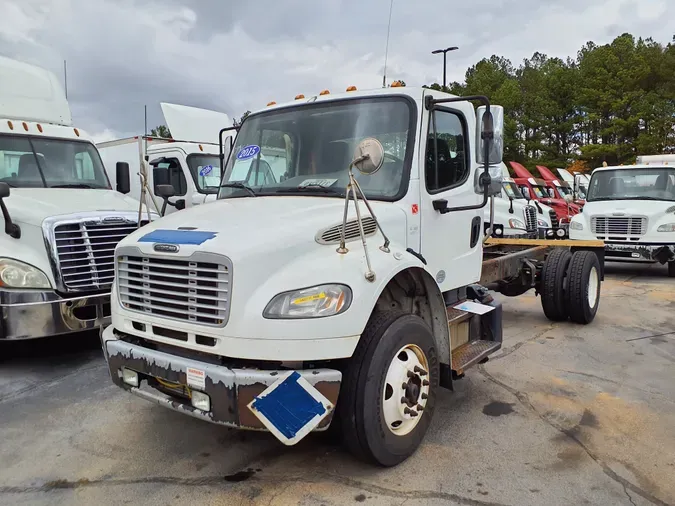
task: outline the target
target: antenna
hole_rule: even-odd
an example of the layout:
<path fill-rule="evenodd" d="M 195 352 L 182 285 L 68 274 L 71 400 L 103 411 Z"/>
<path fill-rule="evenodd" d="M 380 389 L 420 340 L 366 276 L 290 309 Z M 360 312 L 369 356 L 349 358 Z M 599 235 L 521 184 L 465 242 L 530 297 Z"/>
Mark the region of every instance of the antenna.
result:
<path fill-rule="evenodd" d="M 68 98 L 67 83 L 67 66 L 66 61 L 65 59 L 63 63 L 64 67 L 64 88 L 66 100 Z"/>
<path fill-rule="evenodd" d="M 385 88 L 386 86 L 386 74 L 388 55 L 388 51 L 390 35 L 391 21 L 392 14 L 393 8 L 393 0 L 391 0 L 390 5 L 389 19 L 388 23 L 386 43 L 385 54 L 384 68 L 383 77 L 383 83 L 382 87 Z"/>

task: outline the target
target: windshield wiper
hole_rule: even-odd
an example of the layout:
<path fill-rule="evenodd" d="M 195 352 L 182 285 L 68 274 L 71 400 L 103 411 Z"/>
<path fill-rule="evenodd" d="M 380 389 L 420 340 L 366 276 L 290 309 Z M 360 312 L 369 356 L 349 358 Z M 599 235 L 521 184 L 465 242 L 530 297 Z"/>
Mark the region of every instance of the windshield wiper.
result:
<path fill-rule="evenodd" d="M 232 188 L 243 189 L 247 191 L 252 197 L 256 197 L 257 195 L 252 188 L 245 184 L 240 182 L 231 182 L 229 183 L 224 183 L 220 185 L 220 188 Z"/>
<path fill-rule="evenodd" d="M 75 183 L 71 184 L 50 185 L 49 188 L 68 188 L 87 189 L 94 189 L 96 188 L 92 186 L 87 184 Z"/>
<path fill-rule="evenodd" d="M 327 194 L 342 195 L 342 192 L 333 188 L 319 184 L 308 184 L 295 187 L 278 189 L 276 193 L 288 193 L 303 192 L 320 193 Z"/>

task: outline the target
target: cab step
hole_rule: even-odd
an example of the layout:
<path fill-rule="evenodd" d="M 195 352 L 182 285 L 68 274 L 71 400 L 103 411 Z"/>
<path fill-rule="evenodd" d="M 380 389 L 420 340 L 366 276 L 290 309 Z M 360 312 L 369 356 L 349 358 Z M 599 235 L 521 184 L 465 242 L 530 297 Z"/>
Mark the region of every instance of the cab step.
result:
<path fill-rule="evenodd" d="M 452 358 L 451 363 L 452 369 L 457 374 L 462 374 L 467 369 L 475 365 L 496 351 L 501 348 L 502 343 L 499 341 L 475 340 L 464 344 L 452 351 Z"/>

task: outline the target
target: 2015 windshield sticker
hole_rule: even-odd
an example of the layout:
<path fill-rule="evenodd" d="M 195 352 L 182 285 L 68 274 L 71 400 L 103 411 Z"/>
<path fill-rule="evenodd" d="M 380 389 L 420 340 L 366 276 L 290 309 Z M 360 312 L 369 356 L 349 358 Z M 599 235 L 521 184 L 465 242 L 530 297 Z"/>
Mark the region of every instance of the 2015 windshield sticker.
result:
<path fill-rule="evenodd" d="M 212 172 L 213 168 L 213 166 L 211 165 L 206 165 L 201 168 L 199 172 L 199 175 L 203 177 L 208 175 Z"/>
<path fill-rule="evenodd" d="M 336 183 L 339 179 L 316 179 L 307 179 L 302 182 L 298 187 L 316 186 L 323 187 L 329 187 Z"/>
<path fill-rule="evenodd" d="M 260 151 L 260 147 L 257 145 L 249 145 L 242 148 L 238 153 L 236 158 L 239 160 L 245 160 L 253 157 L 257 155 Z"/>

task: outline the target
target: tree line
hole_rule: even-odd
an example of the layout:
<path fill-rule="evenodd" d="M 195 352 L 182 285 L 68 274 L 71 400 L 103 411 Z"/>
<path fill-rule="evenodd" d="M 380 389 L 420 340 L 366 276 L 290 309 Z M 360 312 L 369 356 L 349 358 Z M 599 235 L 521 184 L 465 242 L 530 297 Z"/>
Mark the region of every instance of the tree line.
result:
<path fill-rule="evenodd" d="M 505 106 L 505 160 L 519 161 L 531 169 L 537 164 L 553 167 L 570 167 L 582 171 L 591 170 L 606 161 L 609 165 L 634 163 L 636 155 L 675 152 L 675 36 L 670 44 L 663 45 L 651 39 L 636 38 L 627 32 L 604 46 L 589 41 L 578 52 L 575 58 L 559 59 L 537 52 L 516 67 L 506 58 L 495 55 L 481 60 L 466 71 L 464 82 L 449 83 L 446 91 L 458 95 L 487 95 L 493 103 Z M 435 82 L 427 87 L 440 90 L 444 87 Z"/>

